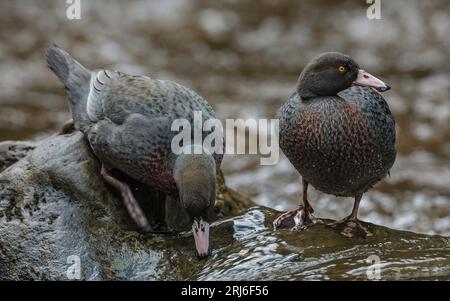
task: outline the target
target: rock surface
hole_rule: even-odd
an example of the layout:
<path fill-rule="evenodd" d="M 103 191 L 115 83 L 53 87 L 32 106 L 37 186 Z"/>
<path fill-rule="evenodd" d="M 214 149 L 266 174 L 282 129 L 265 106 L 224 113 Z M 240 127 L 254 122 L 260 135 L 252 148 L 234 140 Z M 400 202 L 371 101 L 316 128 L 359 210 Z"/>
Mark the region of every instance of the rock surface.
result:
<path fill-rule="evenodd" d="M 450 238 L 440 236 L 431 236 L 395 230 L 373 225 L 374 237 L 347 239 L 323 225 L 317 225 L 307 231 L 293 232 L 286 230 L 273 231 L 272 222 L 279 212 L 263 207 L 253 207 L 250 201 L 225 186 L 223 177 L 219 178 L 219 191 L 217 205 L 218 220 L 211 228 L 212 257 L 199 261 L 194 254 L 193 238 L 188 231 L 175 236 L 147 235 L 138 232 L 118 198 L 103 182 L 99 175 L 99 165 L 80 133 L 68 130 L 37 143 L 19 142 L 0 142 L 0 280 L 64 280 L 74 273 L 79 258 L 81 279 L 90 280 L 126 279 L 137 280 L 284 280 L 319 279 L 368 279 L 367 273 L 375 275 L 379 266 L 381 279 L 450 279 Z M 165 198 L 136 183 L 132 183 L 136 195 L 154 223 L 160 221 L 160 210 L 155 210 Z M 380 266 L 373 265 L 378 258 L 370 255 L 376 255 L 380 260 Z"/>

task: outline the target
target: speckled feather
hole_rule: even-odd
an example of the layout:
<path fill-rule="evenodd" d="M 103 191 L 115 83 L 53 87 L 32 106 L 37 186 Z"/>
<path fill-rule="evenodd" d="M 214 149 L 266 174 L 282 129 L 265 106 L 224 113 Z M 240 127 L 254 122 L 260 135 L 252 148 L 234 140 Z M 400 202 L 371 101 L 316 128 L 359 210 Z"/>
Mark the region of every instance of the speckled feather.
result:
<path fill-rule="evenodd" d="M 381 95 L 370 88 L 360 87 L 352 87 L 339 93 L 340 96 L 322 96 L 307 100 L 302 100 L 297 93 L 293 94 L 285 105 L 279 110 L 278 115 L 280 122 L 280 146 L 290 161 L 306 181 L 320 191 L 339 196 L 354 196 L 367 190 L 387 175 L 394 162 L 396 155 L 395 146 L 395 122 L 386 102 Z"/>
<path fill-rule="evenodd" d="M 91 81 L 91 85 L 95 85 L 88 98 L 87 111 L 92 124 L 86 131 L 87 137 L 94 152 L 107 166 L 117 168 L 139 181 L 143 182 L 160 190 L 175 194 L 177 189 L 172 175 L 175 158 L 171 150 L 171 139 L 177 133 L 169 130 L 174 119 L 184 118 L 193 124 L 193 111 L 202 111 L 203 119 L 216 118 L 215 113 L 207 102 L 192 90 L 174 82 L 154 79 L 144 76 L 135 76 L 109 70 L 98 70 Z M 215 154 L 214 158 L 218 168 L 222 159 L 222 155 Z M 204 138 L 209 132 L 203 132 Z"/>

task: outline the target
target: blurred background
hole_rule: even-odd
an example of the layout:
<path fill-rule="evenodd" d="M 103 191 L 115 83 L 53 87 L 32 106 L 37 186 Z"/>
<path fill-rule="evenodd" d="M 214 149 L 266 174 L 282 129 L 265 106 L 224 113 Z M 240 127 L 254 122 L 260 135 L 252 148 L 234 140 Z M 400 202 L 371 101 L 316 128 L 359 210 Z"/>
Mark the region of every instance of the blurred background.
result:
<path fill-rule="evenodd" d="M 339 51 L 349 54 L 366 70 L 387 82 L 393 89 L 384 94 L 397 121 L 397 142 L 398 156 L 390 176 L 364 195 L 359 216 L 364 220 L 399 229 L 450 235 L 450 22 L 448 1 L 381 1 L 381 20 L 370 20 L 366 17 L 367 1 L 227 0 L 214 1 L 200 0 L 121 1 L 81 0 L 81 20 L 69 20 L 66 16 L 67 1 L 0 0 L 0 140 L 39 139 L 51 134 L 70 118 L 63 87 L 45 65 L 43 54 L 45 48 L 55 42 L 89 68 L 103 67 L 177 81 L 194 89 L 211 103 L 220 118 L 273 118 L 277 110 L 294 91 L 298 75 L 306 63 L 314 56 L 325 51 Z M 284 156 L 273 166 L 259 166 L 259 156 L 234 156 L 228 155 L 222 165 L 229 186 L 251 197 L 259 204 L 282 210 L 291 209 L 296 205 L 300 192 L 300 176 Z M 310 189 L 309 197 L 319 217 L 342 218 L 350 213 L 353 202 L 352 198 L 338 198 Z"/>

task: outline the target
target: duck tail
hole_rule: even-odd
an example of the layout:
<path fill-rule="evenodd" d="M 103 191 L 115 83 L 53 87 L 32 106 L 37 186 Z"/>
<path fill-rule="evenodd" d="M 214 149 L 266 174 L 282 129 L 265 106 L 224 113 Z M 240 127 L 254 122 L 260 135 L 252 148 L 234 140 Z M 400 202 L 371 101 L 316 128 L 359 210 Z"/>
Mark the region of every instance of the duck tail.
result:
<path fill-rule="evenodd" d="M 86 103 L 90 88 L 91 72 L 74 59 L 65 51 L 55 45 L 53 45 L 46 50 L 45 55 L 48 67 L 50 68 L 64 85 L 69 98 L 69 102 L 75 126 L 75 128 L 81 130 L 90 123 L 89 119 L 86 112 Z"/>

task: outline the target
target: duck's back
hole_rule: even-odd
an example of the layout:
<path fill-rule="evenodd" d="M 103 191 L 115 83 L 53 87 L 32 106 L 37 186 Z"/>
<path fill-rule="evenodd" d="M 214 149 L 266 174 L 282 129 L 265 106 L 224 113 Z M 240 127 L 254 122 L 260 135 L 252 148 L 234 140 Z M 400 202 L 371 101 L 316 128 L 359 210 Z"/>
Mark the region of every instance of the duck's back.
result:
<path fill-rule="evenodd" d="M 87 109 L 88 114 L 91 120 L 95 121 L 107 118 L 118 124 L 123 123 L 126 118 L 135 113 L 144 115 L 149 118 L 164 116 L 169 116 L 173 119 L 180 118 L 190 118 L 193 111 L 201 111 L 204 118 L 215 118 L 214 112 L 208 103 L 200 96 L 192 90 L 175 82 L 163 80 L 153 79 L 146 76 L 135 76 L 109 70 L 98 70 L 94 76 L 91 83 L 92 87 L 91 92 L 88 98 Z"/>
<path fill-rule="evenodd" d="M 302 100 L 295 92 L 277 114 L 280 120 L 280 145 L 287 157 L 305 179 L 316 188 L 326 193 L 344 196 L 353 196 L 358 192 L 365 192 L 378 181 L 387 175 L 395 159 L 395 123 L 392 115 L 384 99 L 377 93 L 368 88 L 358 87 L 352 87 L 340 93 L 340 97 L 336 96 L 319 97 L 308 100 Z"/>

